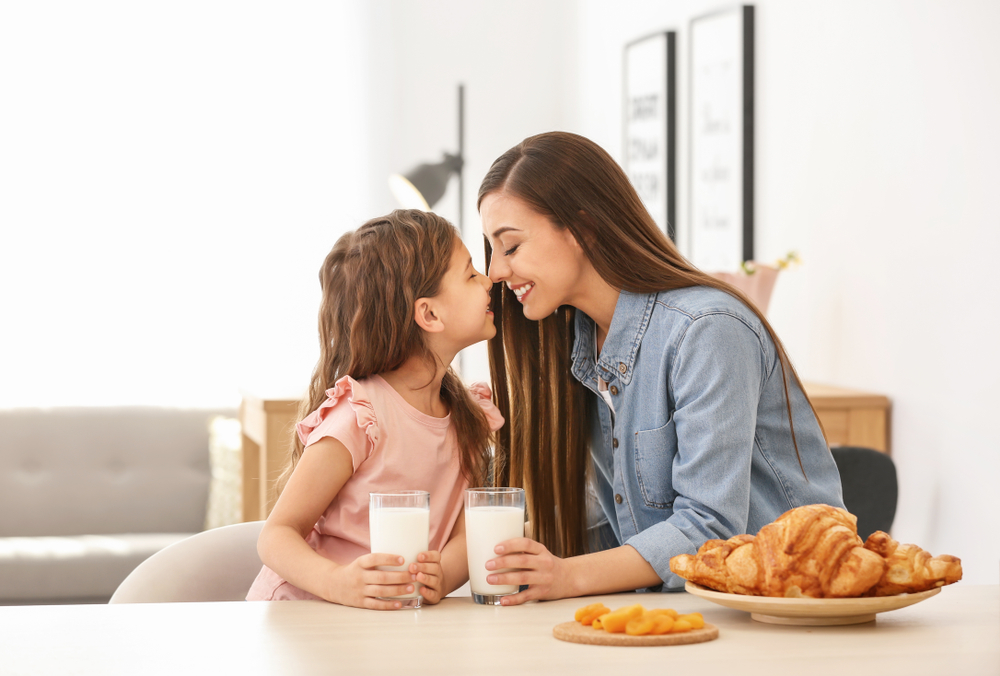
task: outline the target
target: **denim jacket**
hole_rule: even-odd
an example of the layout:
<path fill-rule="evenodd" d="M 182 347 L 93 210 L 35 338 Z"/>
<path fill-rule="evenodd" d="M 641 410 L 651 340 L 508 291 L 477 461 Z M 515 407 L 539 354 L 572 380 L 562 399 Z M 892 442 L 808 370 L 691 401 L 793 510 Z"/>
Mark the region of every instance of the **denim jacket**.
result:
<path fill-rule="evenodd" d="M 706 540 L 756 532 L 789 509 L 820 502 L 843 508 L 840 475 L 816 419 L 802 391 L 790 376 L 788 384 L 801 467 L 790 435 L 781 370 L 773 342 L 755 314 L 733 296 L 705 286 L 648 294 L 620 293 L 608 334 L 595 364 L 595 323 L 583 312 L 577 311 L 571 373 L 595 395 L 591 449 L 596 497 L 618 543 L 631 545 L 660 575 L 663 591 L 681 590 L 685 581 L 669 571 L 669 559 L 677 554 L 694 553 Z M 614 414 L 598 393 L 598 375 L 606 382 L 614 405 Z"/>

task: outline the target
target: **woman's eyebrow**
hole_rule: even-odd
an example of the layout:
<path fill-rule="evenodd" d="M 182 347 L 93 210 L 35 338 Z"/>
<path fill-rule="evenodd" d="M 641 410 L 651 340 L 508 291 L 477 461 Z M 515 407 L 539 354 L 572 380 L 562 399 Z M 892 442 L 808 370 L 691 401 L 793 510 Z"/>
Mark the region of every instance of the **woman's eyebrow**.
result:
<path fill-rule="evenodd" d="M 495 239 L 500 237 L 499 236 L 509 231 L 519 232 L 518 229 L 511 226 L 502 226 L 493 232 L 491 236 Z"/>

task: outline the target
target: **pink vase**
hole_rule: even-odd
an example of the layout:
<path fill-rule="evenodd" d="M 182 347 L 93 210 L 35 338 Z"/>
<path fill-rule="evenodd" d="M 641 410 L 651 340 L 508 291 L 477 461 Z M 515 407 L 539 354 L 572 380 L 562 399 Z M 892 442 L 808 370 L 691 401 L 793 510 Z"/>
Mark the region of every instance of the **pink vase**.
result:
<path fill-rule="evenodd" d="M 737 288 L 750 298 L 762 314 L 766 315 L 769 303 L 779 271 L 776 267 L 754 263 L 754 271 L 751 275 L 742 271 L 734 272 L 723 272 L 709 273 L 714 277 L 723 281 Z"/>

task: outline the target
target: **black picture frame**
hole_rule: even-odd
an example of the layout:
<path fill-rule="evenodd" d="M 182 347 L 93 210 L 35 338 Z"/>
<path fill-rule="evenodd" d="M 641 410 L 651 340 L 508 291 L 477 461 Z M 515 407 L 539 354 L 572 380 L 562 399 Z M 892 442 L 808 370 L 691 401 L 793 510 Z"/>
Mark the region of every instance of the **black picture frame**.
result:
<path fill-rule="evenodd" d="M 677 241 L 676 205 L 677 201 L 677 124 L 676 31 L 662 31 L 635 39 L 625 44 L 623 58 L 623 168 L 655 222 L 672 240 Z"/>
<path fill-rule="evenodd" d="M 689 43 L 690 90 L 689 129 L 689 232 L 688 257 L 698 267 L 708 271 L 729 271 L 754 258 L 754 136 L 755 18 L 753 5 L 737 5 L 693 18 L 690 22 Z"/>

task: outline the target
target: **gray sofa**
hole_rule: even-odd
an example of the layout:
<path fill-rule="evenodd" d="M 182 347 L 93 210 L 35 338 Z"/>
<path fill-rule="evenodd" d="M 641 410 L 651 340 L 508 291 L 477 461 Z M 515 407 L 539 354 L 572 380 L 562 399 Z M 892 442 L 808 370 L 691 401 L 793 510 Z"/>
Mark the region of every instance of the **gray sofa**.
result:
<path fill-rule="evenodd" d="M 141 407 L 112 408 L 0 409 L 0 604 L 107 602 L 125 576 L 151 554 L 204 528 L 211 475 L 209 457 L 209 423 L 215 415 L 234 416 L 233 410 L 194 410 Z"/>

